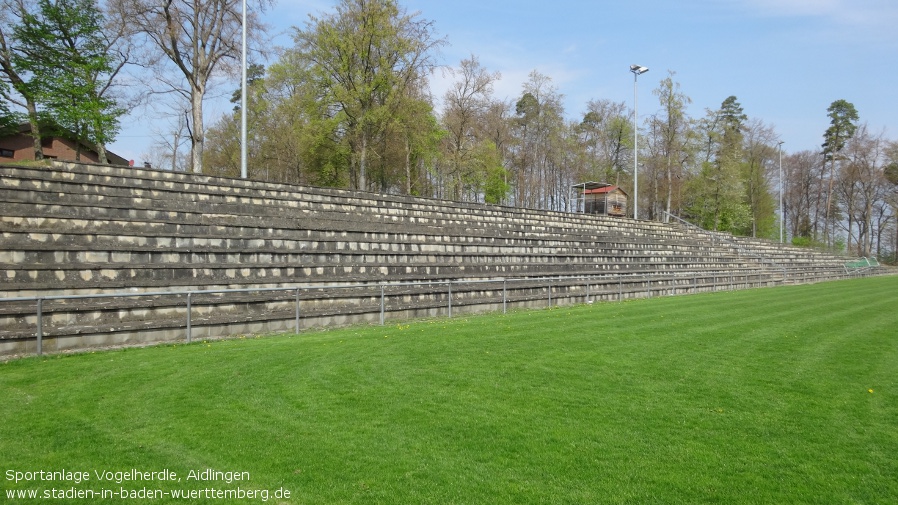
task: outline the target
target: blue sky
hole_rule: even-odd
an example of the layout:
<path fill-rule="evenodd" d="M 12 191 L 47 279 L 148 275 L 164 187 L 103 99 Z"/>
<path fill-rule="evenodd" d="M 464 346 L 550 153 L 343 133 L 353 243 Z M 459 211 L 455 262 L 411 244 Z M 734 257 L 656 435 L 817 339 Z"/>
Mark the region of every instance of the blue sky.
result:
<path fill-rule="evenodd" d="M 788 152 L 818 149 L 828 124 L 826 109 L 837 98 L 852 102 L 873 133 L 883 131 L 888 139 L 898 138 L 898 0 L 643 0 L 586 2 L 570 0 L 400 0 L 402 6 L 435 24 L 436 33 L 448 40 L 439 57 L 440 64 L 454 67 L 473 53 L 487 70 L 500 72 L 502 77 L 495 87 L 495 97 L 517 100 L 531 70 L 547 75 L 564 99 L 566 117 L 578 120 L 590 99 L 620 100 L 633 107 L 633 76 L 628 69 L 633 62 L 651 68 L 638 81 L 640 119 L 660 109 L 652 91 L 671 69 L 682 91 L 693 100 L 689 112 L 695 117 L 703 116 L 706 108 L 716 108 L 729 96 L 735 94 L 747 115 L 775 128 Z M 276 45 L 291 45 L 290 26 L 304 26 L 309 13 L 331 12 L 334 2 L 326 0 L 282 0 L 264 15 Z M 111 149 L 127 158 L 141 159 L 152 139 L 129 126 Z M 451 78 L 439 72 L 430 78 L 434 95 L 440 99 Z M 230 108 L 230 104 L 213 102 L 206 108 L 210 121 Z M 223 85 L 227 95 L 237 86 L 236 82 Z"/>

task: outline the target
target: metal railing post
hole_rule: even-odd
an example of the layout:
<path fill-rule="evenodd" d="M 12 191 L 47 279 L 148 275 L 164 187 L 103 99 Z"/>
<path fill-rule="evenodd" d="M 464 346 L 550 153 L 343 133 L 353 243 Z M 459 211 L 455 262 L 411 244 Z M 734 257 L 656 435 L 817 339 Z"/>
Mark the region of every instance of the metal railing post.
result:
<path fill-rule="evenodd" d="M 502 300 L 503 306 L 503 314 L 507 314 L 507 280 L 503 278 L 503 296 Z"/>
<path fill-rule="evenodd" d="M 188 292 L 187 295 L 186 312 L 187 310 L 187 322 L 186 331 L 187 343 L 191 343 L 192 339 L 192 321 L 191 317 L 192 301 L 192 292 Z"/>
<path fill-rule="evenodd" d="M 297 287 L 295 293 L 295 332 L 298 334 L 300 331 L 300 289 L 301 288 Z"/>
<path fill-rule="evenodd" d="M 37 314 L 36 312 L 37 320 L 36 336 L 37 338 L 37 354 L 42 355 L 43 326 L 42 324 L 43 314 L 43 298 L 39 298 L 37 301 Z"/>
<path fill-rule="evenodd" d="M 295 302 L 294 326 L 297 333 L 302 329 L 302 308 L 301 301 L 303 289 L 336 289 L 347 288 L 358 289 L 369 293 L 373 284 L 356 284 L 321 286 L 312 285 L 275 288 L 209 290 L 46 296 L 13 298 L 8 301 L 36 303 L 36 351 L 38 355 L 43 354 L 44 333 L 48 331 L 54 336 L 53 330 L 46 330 L 43 323 L 44 301 L 122 297 L 127 298 L 154 296 L 179 297 L 186 295 L 186 342 L 191 343 L 193 339 L 193 308 L 195 295 L 210 295 L 220 293 L 235 293 L 273 291 L 288 293 L 277 297 L 286 304 L 292 291 Z M 645 284 L 641 290 L 636 284 L 640 274 L 628 274 L 628 296 L 637 297 L 642 290 L 649 299 L 658 291 L 658 296 L 684 291 L 688 293 L 690 279 L 695 292 L 704 291 L 708 277 L 712 279 L 711 291 L 745 289 L 754 287 L 751 271 L 737 272 L 709 270 L 703 273 L 693 271 L 684 275 L 674 274 L 643 274 L 642 279 Z M 600 275 L 593 275 L 529 278 L 511 278 L 511 282 L 520 281 L 527 282 L 518 290 L 527 292 L 525 299 L 535 301 L 533 290 L 538 288 L 535 284 L 546 281 L 548 305 L 550 309 L 557 301 L 554 292 L 555 281 L 565 282 L 559 290 L 563 297 L 565 288 L 569 299 L 576 298 L 576 284 L 585 281 L 585 298 L 588 304 L 600 299 L 612 300 L 607 288 L 615 282 L 613 271 Z M 805 284 L 824 281 L 831 278 L 841 278 L 845 265 L 841 271 L 836 267 L 830 270 L 813 270 L 793 269 L 781 266 L 769 271 L 757 270 L 758 287 L 778 285 L 774 272 L 781 272 L 780 284 L 791 282 Z M 384 282 L 373 285 L 380 286 L 380 324 L 384 326 L 386 315 L 386 286 L 425 285 L 430 286 L 427 305 L 438 312 L 440 284 L 447 283 L 449 317 L 455 317 L 454 286 L 456 282 L 473 285 L 483 283 L 491 285 L 501 279 L 465 281 L 435 281 L 420 283 L 392 283 Z M 507 314 L 509 299 L 508 278 L 502 278 L 502 313 Z M 617 272 L 618 301 L 623 302 L 623 273 Z M 200 320 L 206 326 L 206 335 L 210 334 L 218 323 L 209 318 Z M 201 305 L 209 306 L 213 311 L 217 299 L 201 299 Z M 869 276 L 869 271 L 850 271 L 849 276 Z M 594 279 L 598 288 L 598 295 L 591 286 Z M 370 306 L 365 312 L 365 317 L 370 316 Z M 286 324 L 286 317 L 281 317 L 281 324 Z M 657 290 L 651 283 L 658 281 Z M 494 294 L 494 288 L 488 288 L 488 292 Z M 479 299 L 468 303 L 478 303 Z"/>

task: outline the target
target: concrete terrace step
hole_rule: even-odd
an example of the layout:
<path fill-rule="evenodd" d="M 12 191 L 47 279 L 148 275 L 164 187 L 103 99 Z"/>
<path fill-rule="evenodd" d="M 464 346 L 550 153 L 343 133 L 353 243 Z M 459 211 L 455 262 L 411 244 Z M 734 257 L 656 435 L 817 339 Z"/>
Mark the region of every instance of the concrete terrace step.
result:
<path fill-rule="evenodd" d="M 124 223 L 128 226 L 132 223 L 149 222 L 158 228 L 172 229 L 172 226 L 193 226 L 218 227 L 222 230 L 240 228 L 251 230 L 260 227 L 268 228 L 355 232 L 369 232 L 374 231 L 436 235 L 444 234 L 489 237 L 527 237 L 530 241 L 544 237 L 553 240 L 596 240 L 629 236 L 619 230 L 599 231 L 593 228 L 562 227 L 556 231 L 527 224 L 507 223 L 502 226 L 478 227 L 464 221 L 460 218 L 455 220 L 418 218 L 403 221 L 395 217 L 388 220 L 378 220 L 369 215 L 357 214 L 307 212 L 300 215 L 284 215 L 230 214 L 226 212 L 211 212 L 215 209 L 183 211 L 151 209 L 141 209 L 136 206 L 103 207 L 92 201 L 81 206 L 72 204 L 43 204 L 39 202 L 21 203 L 6 203 L 5 221 L 14 224 L 21 224 L 40 229 L 52 218 L 80 219 L 86 221 L 80 225 L 94 227 L 106 221 L 116 221 Z M 668 237 L 671 242 L 690 243 L 686 236 L 680 237 Z M 196 234 L 197 230 L 191 230 L 191 234 Z"/>
<path fill-rule="evenodd" d="M 135 288 L 145 289 L 181 286 L 191 287 L 214 286 L 236 287 L 261 283 L 274 283 L 279 285 L 306 284 L 326 281 L 357 282 L 412 281 L 459 279 L 484 279 L 514 276 L 547 276 L 593 274 L 614 272 L 643 273 L 721 268 L 731 271 L 742 269 L 758 269 L 744 264 L 717 262 L 700 262 L 683 258 L 669 260 L 654 258 L 648 261 L 636 262 L 622 260 L 599 263 L 584 261 L 570 261 L 563 263 L 545 257 L 542 261 L 486 262 L 463 261 L 457 266 L 443 262 L 427 264 L 354 265 L 348 264 L 333 265 L 319 264 L 300 265 L 268 263 L 263 266 L 241 263 L 212 265 L 168 264 L 164 266 L 148 264 L 87 264 L 50 265 L 43 268 L 8 269 L 3 291 L 48 291 L 59 287 L 115 289 Z"/>
<path fill-rule="evenodd" d="M 538 252 L 555 254 L 564 251 L 597 251 L 617 249 L 621 255 L 630 250 L 655 251 L 661 254 L 666 251 L 716 254 L 710 246 L 684 241 L 653 241 L 649 239 L 629 240 L 617 236 L 599 237 L 547 237 L 543 239 L 528 238 L 524 235 L 513 237 L 470 235 L 461 232 L 430 234 L 399 232 L 333 231 L 290 228 L 229 226 L 198 224 L 75 219 L 66 217 L 26 217 L 0 216 L 0 230 L 6 243 L 14 247 L 33 249 L 45 249 L 52 246 L 57 249 L 100 248 L 114 250 L 154 247 L 169 250 L 184 250 L 225 248 L 230 250 L 325 251 L 375 251 L 379 250 L 425 252 L 458 251 L 467 253 L 489 251 L 505 254 L 519 252 Z"/>
<path fill-rule="evenodd" d="M 774 277 L 748 270 L 743 272 L 694 272 L 690 275 L 629 275 L 558 279 L 549 282 L 539 279 L 512 279 L 505 285 L 501 283 L 482 284 L 467 282 L 456 283 L 452 289 L 452 305 L 457 308 L 499 304 L 503 300 L 512 304 L 536 302 L 544 304 L 549 295 L 559 300 L 626 299 L 650 294 L 667 295 L 755 286 L 774 281 Z M 45 301 L 42 306 L 43 337 L 69 338 L 84 335 L 101 345 L 126 341 L 137 331 L 163 330 L 178 339 L 183 339 L 187 310 L 187 294 L 176 293 L 162 296 L 154 294 L 138 297 L 89 298 Z M 191 319 L 194 326 L 207 326 L 278 321 L 282 329 L 290 329 L 296 318 L 296 297 L 293 290 L 261 293 L 196 293 L 192 299 Z M 350 318 L 363 314 L 369 321 L 381 308 L 381 287 L 372 285 L 347 288 L 337 287 L 301 291 L 301 316 L 304 321 L 324 317 Z M 390 285 L 385 292 L 386 311 L 394 314 L 409 311 L 419 314 L 446 315 L 449 288 L 444 284 L 428 286 Z M 37 319 L 34 302 L 23 301 L 0 304 L 0 348 L 4 342 L 27 341 L 34 338 Z"/>
<path fill-rule="evenodd" d="M 404 233 L 332 232 L 270 228 L 254 228 L 247 230 L 239 228 L 175 225 L 171 226 L 157 223 L 133 223 L 98 220 L 94 221 L 53 218 L 28 219 L 0 218 L 0 232 L 8 249 L 41 250 L 49 249 L 58 250 L 101 249 L 116 250 L 203 251 L 324 253 L 328 252 L 397 252 L 438 253 L 557 254 L 573 252 L 592 254 L 607 252 L 625 255 L 629 252 L 651 252 L 659 254 L 698 253 L 721 256 L 736 256 L 732 251 L 714 249 L 704 245 L 633 240 L 624 240 L 619 237 L 598 239 L 584 238 L 529 240 L 525 238 L 491 237 L 442 234 L 434 235 Z"/>
<path fill-rule="evenodd" d="M 169 181 L 159 181 L 160 172 L 117 168 L 117 177 L 88 175 L 96 179 L 102 179 L 104 185 L 95 188 L 92 194 L 103 199 L 110 197 L 106 194 L 111 190 L 117 188 L 122 190 L 121 196 L 146 202 L 158 202 L 162 205 L 170 205 L 171 197 L 144 198 L 147 192 L 127 184 L 128 179 L 164 185 L 164 194 L 190 192 L 192 186 L 197 186 L 196 191 L 201 191 L 193 202 L 211 206 L 215 197 L 225 198 L 233 208 L 252 204 L 257 207 L 266 201 L 281 212 L 311 203 L 316 209 L 331 212 L 342 212 L 365 211 L 370 214 L 386 213 L 393 217 L 406 218 L 414 214 L 454 216 L 470 225 L 480 222 L 501 224 L 519 218 L 523 221 L 536 223 L 553 228 L 568 228 L 586 225 L 594 230 L 604 227 L 617 230 L 631 228 L 640 233 L 650 229 L 657 235 L 668 233 L 680 234 L 679 228 L 659 223 L 645 222 L 563 213 L 555 213 L 513 208 L 448 202 L 443 201 L 306 187 L 277 186 L 280 191 L 268 191 L 254 188 L 240 188 L 239 184 L 245 182 L 226 179 L 206 178 L 208 182 L 201 185 L 186 183 L 180 188 Z M 49 194 L 72 194 L 76 189 L 85 187 L 84 183 L 70 182 L 68 188 L 54 188 Z M 322 203 L 336 194 L 344 198 L 351 197 L 351 204 Z M 71 179 L 79 174 L 64 173 L 56 177 Z M 59 173 L 42 171 L 48 178 Z M 278 197 L 274 198 L 259 198 L 259 194 Z M 247 195 L 240 198 L 233 195 Z M 287 187 L 292 191 L 283 191 Z M 170 176 L 164 172 L 160 175 Z"/>
<path fill-rule="evenodd" d="M 14 297 L 174 291 L 164 297 L 46 300 L 42 320 L 57 349 L 108 342 L 182 339 L 188 291 L 259 288 L 304 288 L 302 304 L 309 324 L 343 324 L 374 321 L 383 302 L 391 314 L 434 315 L 445 313 L 446 281 L 452 280 L 456 306 L 474 310 L 497 310 L 499 294 L 523 307 L 557 297 L 556 303 L 584 302 L 591 290 L 579 280 L 553 281 L 548 278 L 577 276 L 595 278 L 593 295 L 626 298 L 716 290 L 724 284 L 731 289 L 791 282 L 812 282 L 845 276 L 844 267 L 831 258 L 762 241 L 711 236 L 671 224 L 421 198 L 250 181 L 133 168 L 62 164 L 62 168 L 0 166 L 0 279 L 0 302 Z M 191 316 L 209 335 L 249 331 L 279 331 L 291 328 L 295 301 L 289 291 L 272 296 L 241 293 L 220 296 L 197 294 Z M 34 346 L 35 302 L 0 303 L 0 349 Z M 339 293 L 313 287 L 348 283 L 359 286 Z M 495 280 L 519 277 L 515 288 L 497 288 Z M 412 284 L 385 287 L 398 281 Z"/>
<path fill-rule="evenodd" d="M 206 207 L 177 210 L 153 208 L 141 208 L 138 202 L 123 202 L 117 206 L 105 206 L 93 199 L 77 202 L 72 201 L 75 197 L 69 196 L 65 202 L 41 203 L 41 199 L 33 199 L 27 202 L 16 202 L 9 198 L 5 204 L 7 218 L 73 217 L 93 221 L 103 219 L 130 222 L 144 221 L 165 224 L 197 224 L 227 226 L 298 228 L 326 230 L 368 231 L 372 229 L 399 230 L 432 234 L 445 231 L 485 236 L 517 236 L 562 238 L 567 237 L 635 237 L 623 228 L 602 230 L 584 225 L 572 226 L 567 225 L 551 229 L 531 224 L 508 221 L 501 226 L 480 226 L 464 221 L 464 215 L 452 220 L 423 217 L 411 218 L 405 221 L 393 216 L 388 220 L 378 220 L 373 214 L 359 213 L 350 214 L 309 211 L 294 215 L 279 211 L 277 215 L 267 217 L 254 213 L 236 214 L 224 212 L 214 212 Z M 668 234 L 667 238 L 685 242 L 689 239 L 684 235 Z"/>

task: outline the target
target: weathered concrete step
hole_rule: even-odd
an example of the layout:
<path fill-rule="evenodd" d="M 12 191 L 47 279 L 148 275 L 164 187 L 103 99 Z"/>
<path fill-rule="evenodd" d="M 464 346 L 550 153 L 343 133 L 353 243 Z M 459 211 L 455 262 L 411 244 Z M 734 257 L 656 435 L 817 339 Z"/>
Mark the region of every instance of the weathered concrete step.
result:
<path fill-rule="evenodd" d="M 413 212 L 406 210 L 385 212 L 380 209 L 367 209 L 348 203 L 341 205 L 320 205 L 304 208 L 291 208 L 288 202 L 275 201 L 264 203 L 221 203 L 194 201 L 190 196 L 178 193 L 169 195 L 165 198 L 150 199 L 132 195 L 114 196 L 81 192 L 81 186 L 53 188 L 43 192 L 33 191 L 26 192 L 0 189 L 0 202 L 4 202 L 8 213 L 13 213 L 19 204 L 26 204 L 26 209 L 37 208 L 55 209 L 62 206 L 93 215 L 104 215 L 125 219 L 164 220 L 184 220 L 195 214 L 210 216 L 219 215 L 234 219 L 245 217 L 275 221 L 286 218 L 291 219 L 323 220 L 339 222 L 349 220 L 357 221 L 361 215 L 366 222 L 387 224 L 402 223 L 417 226 L 450 227 L 497 230 L 513 230 L 555 233 L 567 233 L 573 230 L 588 230 L 592 232 L 610 232 L 621 231 L 624 227 L 565 221 L 560 222 L 523 220 L 501 218 L 477 219 L 469 213 L 450 214 L 429 208 Z"/>
<path fill-rule="evenodd" d="M 485 244 L 450 242 L 416 242 L 410 241 L 358 242 L 346 240 L 297 240 L 250 238 L 215 239 L 180 237 L 153 237 L 80 234 L 38 234 L 3 232 L 0 236 L 6 249 L 0 252 L 0 263 L 23 264 L 33 263 L 42 264 L 80 262 L 143 262 L 148 263 L 195 262 L 323 261 L 334 262 L 330 256 L 339 255 L 339 262 L 347 263 L 384 261 L 388 262 L 403 261 L 406 256 L 415 255 L 421 261 L 435 262 L 444 258 L 502 256 L 508 261 L 533 256 L 581 257 L 637 259 L 647 257 L 671 258 L 678 257 L 704 257 L 716 260 L 737 258 L 736 253 L 716 251 L 682 245 L 609 243 L 554 245 L 497 245 L 493 240 Z"/>
<path fill-rule="evenodd" d="M 28 217 L 9 215 L 0 216 L 0 233 L 30 232 L 45 241 L 48 236 L 67 234 L 129 236 L 137 237 L 129 244 L 138 245 L 153 237 L 167 236 L 177 241 L 203 239 L 227 240 L 240 238 L 307 241 L 311 239 L 358 242 L 437 243 L 490 243 L 514 246 L 533 245 L 550 245 L 566 247 L 603 243 L 618 244 L 639 244 L 645 247 L 669 246 L 707 250 L 713 248 L 686 240 L 653 240 L 649 237 L 629 238 L 617 234 L 601 235 L 552 235 L 544 236 L 524 233 L 504 234 L 477 233 L 467 229 L 461 230 L 428 228 L 426 232 L 419 232 L 408 226 L 382 227 L 375 229 L 351 229 L 354 227 L 329 227 L 334 223 L 317 222 L 312 226 L 300 226 L 294 221 L 277 226 L 272 223 L 256 221 L 244 223 L 212 224 L 201 221 L 189 222 L 175 222 L 140 220 L 111 220 L 98 216 L 91 218 L 89 213 L 80 218 L 60 207 L 56 216 Z"/>
<path fill-rule="evenodd" d="M 295 220 L 285 220 L 281 222 L 268 222 L 248 218 L 243 222 L 213 223 L 207 217 L 196 213 L 191 220 L 182 221 L 111 219 L 84 210 L 83 215 L 60 206 L 53 214 L 43 214 L 37 207 L 29 217 L 6 214 L 0 218 L 0 231 L 10 233 L 26 231 L 36 234 L 88 234 L 147 237 L 166 236 L 181 238 L 238 238 L 294 240 L 323 239 L 342 239 L 360 242 L 375 241 L 409 242 L 482 243 L 487 242 L 511 244 L 552 244 L 564 246 L 580 243 L 597 243 L 606 242 L 654 244 L 664 243 L 688 246 L 692 241 L 651 241 L 646 238 L 629 239 L 618 234 L 600 235 L 591 234 L 587 235 L 558 234 L 542 235 L 523 232 L 496 233 L 484 230 L 431 227 L 420 228 L 405 225 L 385 226 L 371 226 L 359 224 L 345 226 L 323 221 L 300 223 Z"/>
<path fill-rule="evenodd" d="M 652 230 L 655 235 L 663 236 L 667 233 L 681 234 L 680 228 L 660 223 L 620 220 L 573 214 L 530 211 L 526 209 L 507 208 L 402 197 L 394 197 L 378 195 L 376 200 L 367 200 L 363 197 L 370 194 L 361 193 L 362 197 L 353 199 L 351 204 L 336 206 L 317 194 L 315 199 L 315 209 L 331 209 L 343 213 L 365 209 L 365 214 L 378 216 L 383 208 L 391 219 L 397 218 L 408 221 L 413 215 L 428 216 L 438 215 L 445 216 L 454 216 L 456 222 L 474 223 L 485 219 L 494 226 L 516 221 L 519 216 L 522 224 L 531 223 L 539 223 L 543 228 L 551 222 L 550 228 L 558 231 L 584 226 L 594 229 L 634 229 L 637 235 L 644 235 L 646 230 Z M 288 199 L 272 200 L 283 210 L 298 202 L 297 198 L 310 192 L 321 191 L 320 188 L 300 188 L 300 191 L 293 191 Z M 200 191 L 205 188 L 193 188 L 187 183 L 178 189 L 169 182 L 165 182 L 167 193 L 177 189 L 183 192 Z M 258 198 L 259 190 L 254 189 L 246 199 L 252 205 L 257 205 L 265 200 Z M 156 201 L 161 205 L 170 205 L 173 199 L 160 197 Z M 104 198 L 103 191 L 109 190 L 107 186 L 102 186 L 93 198 Z M 152 202 L 154 200 L 132 195 L 131 200 Z M 72 184 L 69 193 L 73 193 L 85 184 Z M 342 192 L 343 197 L 359 195 L 351 192 Z M 327 197 L 333 199 L 332 191 L 327 190 Z M 366 210 L 366 201 L 371 204 Z M 123 185 L 129 181 L 118 181 Z M 198 202 L 189 202 L 194 206 Z M 132 189 L 121 186 L 125 190 Z M 230 183 L 235 181 L 223 180 Z"/>
<path fill-rule="evenodd" d="M 732 252 L 721 254 L 705 246 L 680 243 L 623 241 L 619 238 L 590 241 L 537 240 L 470 237 L 443 235 L 436 236 L 377 233 L 355 234 L 346 232 L 317 234 L 311 232 L 279 233 L 273 228 L 253 229 L 245 236 L 241 236 L 238 230 L 222 230 L 216 235 L 198 233 L 179 227 L 172 230 L 153 224 L 140 226 L 100 221 L 54 220 L 41 221 L 39 231 L 29 231 L 26 223 L 4 226 L 0 219 L 1 236 L 10 249 L 25 250 L 67 250 L 90 249 L 101 251 L 141 251 L 149 248 L 171 251 L 211 251 L 225 249 L 237 252 L 255 251 L 264 252 L 300 251 L 335 252 L 376 251 L 437 253 L 442 252 L 495 251 L 502 254 L 531 253 L 541 254 L 568 251 L 599 254 L 610 249 L 618 249 L 623 256 L 630 251 L 656 251 L 660 254 L 671 254 L 664 251 L 731 256 Z M 210 232 L 208 227 L 198 231 Z"/>
<path fill-rule="evenodd" d="M 701 263 L 694 260 L 665 261 L 655 258 L 651 261 L 635 262 L 622 261 L 598 263 L 585 261 L 561 263 L 550 258 L 537 262 L 524 261 L 479 263 L 468 261 L 415 264 L 361 264 L 351 265 L 337 264 L 294 265 L 200 264 L 170 264 L 162 268 L 152 264 L 56 265 L 26 269 L 0 268 L 5 274 L 4 290 L 34 290 L 51 289 L 60 285 L 76 287 L 108 288 L 142 286 L 174 286 L 237 285 L 261 282 L 275 283 L 320 282 L 331 280 L 368 282 L 390 280 L 421 280 L 518 276 L 533 276 L 609 272 L 643 272 L 723 267 L 739 268 L 745 263 Z"/>
<path fill-rule="evenodd" d="M 0 262 L 12 263 L 125 262 L 141 261 L 147 263 L 200 262 L 319 261 L 348 263 L 369 262 L 410 262 L 408 256 L 418 257 L 418 261 L 457 261 L 464 258 L 503 257 L 509 261 L 526 260 L 531 257 L 556 257 L 565 262 L 567 257 L 619 258 L 643 262 L 643 258 L 707 257 L 713 259 L 738 257 L 735 253 L 714 251 L 701 247 L 653 243 L 602 242 L 557 244 L 538 244 L 513 242 L 509 246 L 494 241 L 467 243 L 460 241 L 398 241 L 361 242 L 341 239 L 301 240 L 258 238 L 220 238 L 111 235 L 107 234 L 2 232 L 1 237 L 6 251 L 0 251 Z"/>
<path fill-rule="evenodd" d="M 43 177 L 47 180 L 75 181 L 80 185 L 96 184 L 106 188 L 114 186 L 132 188 L 156 187 L 165 191 L 178 191 L 200 195 L 224 194 L 229 196 L 242 195 L 257 200 L 261 198 L 276 198 L 286 202 L 304 200 L 321 205 L 332 204 L 335 199 L 351 199 L 357 207 L 384 208 L 404 212 L 408 209 L 468 214 L 470 219 L 477 219 L 481 216 L 492 216 L 504 220 L 520 215 L 530 218 L 537 217 L 541 220 L 549 220 L 556 216 L 567 222 L 574 218 L 588 219 L 594 223 L 610 223 L 614 226 L 620 224 L 620 220 L 613 218 L 489 205 L 343 190 L 251 181 L 133 168 L 84 166 L 73 164 L 61 164 L 65 170 L 53 170 L 40 167 L 19 167 L 12 170 L 30 171 L 22 177 L 34 179 Z M 663 230 L 676 228 L 666 224 L 647 221 L 632 221 L 633 225 L 641 229 Z"/>
<path fill-rule="evenodd" d="M 577 303 L 598 299 L 624 298 L 678 294 L 722 288 L 751 287 L 777 280 L 772 276 L 761 277 L 746 272 L 740 275 L 733 274 L 726 280 L 722 274 L 712 280 L 712 275 L 678 276 L 626 276 L 619 278 L 591 279 L 519 280 L 507 284 L 457 283 L 452 289 L 452 307 L 494 306 L 501 301 L 512 304 L 524 301 L 568 299 Z M 169 297 L 115 298 L 64 300 L 48 300 L 43 303 L 42 334 L 46 337 L 56 337 L 183 328 L 188 324 L 186 294 L 180 293 Z M 193 296 L 190 319 L 193 326 L 296 319 L 296 299 L 292 291 L 274 293 L 225 293 L 220 295 L 200 294 Z M 302 291 L 300 301 L 300 318 L 305 319 L 323 316 L 351 316 L 355 314 L 380 312 L 381 303 L 378 286 L 363 288 Z M 449 287 L 442 286 L 388 286 L 383 304 L 386 312 L 447 309 L 449 304 Z M 0 340 L 25 340 L 36 338 L 36 315 L 34 304 L 18 302 L 0 305 Z"/>

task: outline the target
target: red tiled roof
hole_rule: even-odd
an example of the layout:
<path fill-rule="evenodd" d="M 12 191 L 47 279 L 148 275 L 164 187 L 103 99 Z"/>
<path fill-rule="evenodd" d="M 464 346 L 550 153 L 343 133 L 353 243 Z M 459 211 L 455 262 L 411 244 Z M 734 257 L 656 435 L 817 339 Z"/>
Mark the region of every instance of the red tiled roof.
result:
<path fill-rule="evenodd" d="M 601 194 L 610 193 L 620 189 L 618 186 L 612 186 L 608 186 L 599 188 L 591 189 L 584 190 L 584 194 Z M 621 192 L 626 193 L 621 188 Z"/>

